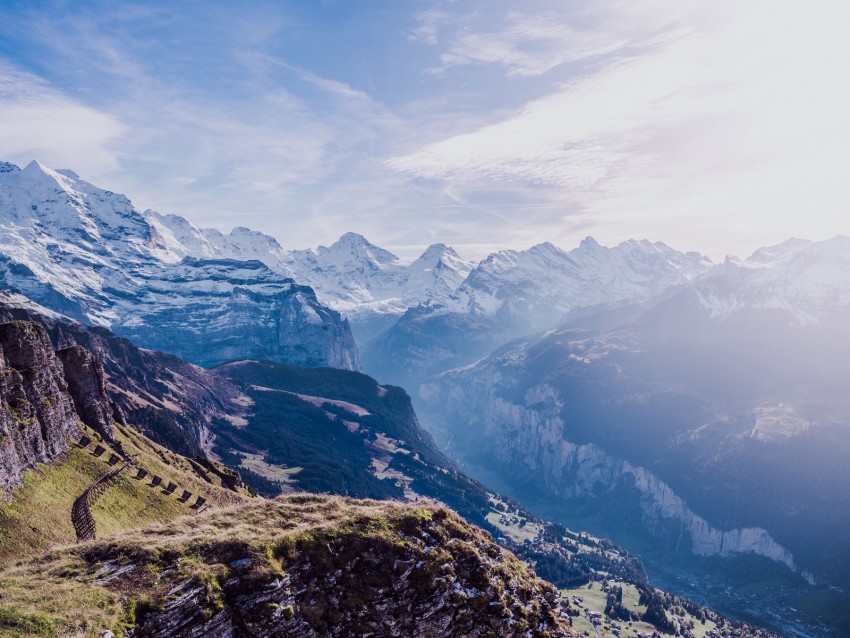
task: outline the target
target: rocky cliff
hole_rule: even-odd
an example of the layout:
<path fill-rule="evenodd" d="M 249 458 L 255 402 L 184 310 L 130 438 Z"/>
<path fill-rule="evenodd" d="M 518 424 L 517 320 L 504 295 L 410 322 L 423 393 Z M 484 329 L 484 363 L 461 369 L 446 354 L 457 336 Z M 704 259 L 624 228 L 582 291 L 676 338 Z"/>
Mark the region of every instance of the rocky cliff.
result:
<path fill-rule="evenodd" d="M 107 422 L 126 420 L 158 442 L 178 452 L 192 456 L 205 456 L 211 444 L 210 423 L 217 419 L 227 421 L 241 418 L 250 402 L 236 386 L 214 373 L 167 354 L 145 350 L 101 327 L 90 327 L 53 315 L 21 295 L 0 291 L 0 322 L 35 322 L 42 327 L 54 349 L 59 351 L 58 367 L 73 378 L 68 384 L 70 393 L 82 421 L 110 438 Z M 110 404 L 104 406 L 99 400 L 102 390 L 106 391 Z"/>
<path fill-rule="evenodd" d="M 320 304 L 312 289 L 281 277 L 259 261 L 207 260 L 186 258 L 180 262 L 157 270 L 145 279 L 137 298 L 113 324 L 113 331 L 144 347 L 164 351 L 200 365 L 210 366 L 236 359 L 262 359 L 304 366 L 322 366 L 356 370 L 360 368 L 359 355 L 347 321 L 336 312 Z"/>
<path fill-rule="evenodd" d="M 71 439 L 79 435 L 77 421 L 78 417 L 68 390 L 62 363 L 55 354 L 47 334 L 40 325 L 28 322 L 0 323 L 0 487 L 4 492 L 21 482 L 22 474 L 25 470 L 56 459 L 68 450 Z"/>
<path fill-rule="evenodd" d="M 492 465 L 503 468 L 522 468 L 521 473 L 529 473 L 555 496 L 566 499 L 595 499 L 602 493 L 635 489 L 644 524 L 652 531 L 671 525 L 678 529 L 693 553 L 702 556 L 729 556 L 734 554 L 751 553 L 783 563 L 792 570 L 796 569 L 793 554 L 773 539 L 766 530 L 754 527 L 719 529 L 694 512 L 670 486 L 648 469 L 611 454 L 598 445 L 575 443 L 569 439 L 569 409 L 565 410 L 567 402 L 555 388 L 546 384 L 528 387 L 518 402 L 499 395 L 496 389 L 509 385 L 497 371 L 485 368 L 478 376 L 470 376 L 461 383 L 444 379 L 425 384 L 422 390 L 426 402 L 443 405 L 466 424 L 465 431 L 452 430 L 454 447 L 466 456 L 475 448 L 476 454 L 492 457 Z"/>
<path fill-rule="evenodd" d="M 114 431 L 113 420 L 124 420 L 119 410 L 108 397 L 105 380 L 103 365 L 96 357 L 79 345 L 74 345 L 57 351 L 56 354 L 62 363 L 64 375 L 68 390 L 80 419 L 100 433 L 108 440 L 114 440 Z"/>
<path fill-rule="evenodd" d="M 56 351 L 45 326 L 38 321 L 15 320 L 0 324 L 0 488 L 6 490 L 20 484 L 23 472 L 41 463 L 50 463 L 60 458 L 67 452 L 72 441 L 80 436 L 80 421 L 92 428 L 109 442 L 114 441 L 114 420 L 123 419 L 122 409 L 109 398 L 103 366 L 97 358 L 81 346 L 75 345 Z M 0 305 L 0 318 L 5 316 L 4 308 Z"/>

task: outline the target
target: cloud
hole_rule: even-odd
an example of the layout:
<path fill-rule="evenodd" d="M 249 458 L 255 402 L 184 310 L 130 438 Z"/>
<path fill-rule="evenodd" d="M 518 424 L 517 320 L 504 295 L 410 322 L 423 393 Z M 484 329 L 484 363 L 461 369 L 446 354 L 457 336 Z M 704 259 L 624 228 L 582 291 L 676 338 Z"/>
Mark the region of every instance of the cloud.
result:
<path fill-rule="evenodd" d="M 610 243 L 630 236 L 660 238 L 676 246 L 697 249 L 770 242 L 783 236 L 846 233 L 850 183 L 843 174 L 850 138 L 844 82 L 850 68 L 843 28 L 850 16 L 843 2 L 804 6 L 792 0 L 702 3 L 695 0 L 615 0 L 603 3 L 557 0 L 515 2 L 459 0 L 415 3 L 425 10 L 410 15 L 410 4 L 386 2 L 337 20 L 337 9 L 314 3 L 297 9 L 260 2 L 208 9 L 194 3 L 133 5 L 84 1 L 71 10 L 57 0 L 40 0 L 32 10 L 0 7 L 0 35 L 6 43 L 0 106 L 0 158 L 25 162 L 36 156 L 52 166 L 73 168 L 87 179 L 130 195 L 138 206 L 185 214 L 195 222 L 225 229 L 246 224 L 276 235 L 289 247 L 328 243 L 344 230 L 357 230 L 393 247 L 436 241 L 473 246 L 521 245 L 549 239 L 566 244 L 589 232 Z"/>
<path fill-rule="evenodd" d="M 0 148 L 3 152 L 3 159 L 24 164 L 37 158 L 53 166 L 78 167 L 80 171 L 95 175 L 115 169 L 117 165 L 116 141 L 127 129 L 119 119 L 83 104 L 60 93 L 37 77 L 6 64 L 0 64 L 0 123 Z"/>
<path fill-rule="evenodd" d="M 372 99 L 367 93 L 358 90 L 346 83 L 329 78 L 323 77 L 307 70 L 290 64 L 285 61 L 266 54 L 258 54 L 256 58 L 267 63 L 284 69 L 291 72 L 301 80 L 331 95 L 350 100 L 356 100 L 368 103 L 373 103 Z"/>
<path fill-rule="evenodd" d="M 389 113 L 372 97 L 348 84 L 287 62 L 265 50 L 266 43 L 281 37 L 270 25 L 289 24 L 279 15 L 263 21 L 263 38 L 245 25 L 258 17 L 234 9 L 234 16 L 152 10 L 144 15 L 105 11 L 101 15 L 88 7 L 76 12 L 45 12 L 20 15 L 14 26 L 26 43 L 35 43 L 45 59 L 51 60 L 50 75 L 91 102 L 86 107 L 31 74 L 7 82 L 18 92 L 29 86 L 33 95 L 26 119 L 33 125 L 20 130 L 8 125 L 20 111 L 11 111 L 7 99 L 0 125 L 3 159 L 41 159 L 51 166 L 72 168 L 91 181 L 127 193 L 138 207 L 183 214 L 202 224 L 226 229 L 247 224 L 279 235 L 302 236 L 296 245 L 308 245 L 310 230 L 302 221 L 317 192 L 329 189 L 336 175 L 347 173 L 364 145 L 394 124 Z M 42 149 L 53 138 L 76 142 L 61 153 Z M 86 154 L 104 156 L 100 166 L 84 159 Z M 18 155 L 10 156 L 12 137 L 19 142 Z"/>
<path fill-rule="evenodd" d="M 589 34 L 581 32 L 553 16 L 512 14 L 509 18 L 509 27 L 497 33 L 467 33 L 459 35 L 440 58 L 445 68 L 476 63 L 495 63 L 506 67 L 508 75 L 532 76 L 541 75 L 562 64 L 610 53 L 621 49 L 628 44 L 628 40 L 613 39 L 607 34 Z"/>
<path fill-rule="evenodd" d="M 436 7 L 431 8 L 421 12 L 416 15 L 417 26 L 410 30 L 408 36 L 411 41 L 418 42 L 429 45 L 436 45 L 439 41 L 439 35 L 440 27 L 445 24 L 450 22 L 452 17 L 448 12 Z"/>
<path fill-rule="evenodd" d="M 444 56 L 453 63 L 476 61 L 499 65 L 515 75 L 544 73 L 558 63 L 586 55 L 600 56 L 598 62 L 506 116 L 471 131 L 437 140 L 387 162 L 391 169 L 422 179 L 436 180 L 459 191 L 493 185 L 539 185 L 538 199 L 561 202 L 565 215 L 578 214 L 592 217 L 610 233 L 643 235 L 648 228 L 678 235 L 709 232 L 717 243 L 732 232 L 752 238 L 755 233 L 806 234 L 813 228 L 835 228 L 850 206 L 850 187 L 841 174 L 850 140 L 850 98 L 843 83 L 850 70 L 843 26 L 850 17 L 850 7 L 841 3 L 810 7 L 792 2 L 714 3 L 710 13 L 693 4 L 661 33 L 651 28 L 629 40 L 644 43 L 636 49 L 620 45 L 620 29 L 603 19 L 600 34 L 588 34 L 584 40 L 570 39 L 567 28 L 513 19 L 513 26 L 494 39 L 470 35 L 457 39 Z M 536 41 L 547 43 L 536 55 L 525 56 L 518 43 Z M 456 53 L 465 42 L 468 52 Z"/>
<path fill-rule="evenodd" d="M 513 10 L 502 11 L 494 4 L 490 19 L 459 13 L 451 15 L 439 9 L 422 14 L 419 29 L 427 35 L 419 40 L 437 45 L 439 28 L 450 33 L 442 35 L 447 44 L 440 56 L 442 65 L 436 69 L 441 72 L 453 67 L 493 64 L 501 66 L 508 76 L 540 76 L 562 65 L 600 58 L 616 53 L 630 53 L 656 45 L 663 34 L 673 32 L 682 19 L 682 7 L 689 4 L 688 0 L 672 5 L 661 0 L 645 0 L 641 3 L 627 2 L 599 3 L 551 2 L 539 0 L 523 11 Z"/>

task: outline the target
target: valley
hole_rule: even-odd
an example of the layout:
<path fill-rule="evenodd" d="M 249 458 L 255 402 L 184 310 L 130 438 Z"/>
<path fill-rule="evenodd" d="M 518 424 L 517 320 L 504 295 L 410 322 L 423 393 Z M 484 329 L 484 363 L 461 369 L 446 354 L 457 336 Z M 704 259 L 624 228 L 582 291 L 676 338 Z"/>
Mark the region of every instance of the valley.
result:
<path fill-rule="evenodd" d="M 629 241 L 608 249 L 589 238 L 570 252 L 545 243 L 524 251 L 500 251 L 475 264 L 439 244 L 408 265 L 353 232 L 316 251 L 284 251 L 273 238 L 242 228 L 227 234 L 197 228 L 183 218 L 136 211 L 128 199 L 36 163 L 0 173 L 0 202 L 9 221 L 0 234 L 5 292 L 0 293 L 12 374 L 11 399 L 39 387 L 27 405 L 41 405 L 39 397 L 67 396 L 54 407 L 10 412 L 22 428 L 40 423 L 45 442 L 18 446 L 4 482 L 24 510 L 9 510 L 7 535 L 40 550 L 53 543 L 122 533 L 183 514 L 307 492 L 355 498 L 444 503 L 556 585 L 573 590 L 610 580 L 639 589 L 662 612 L 632 611 L 665 632 L 679 602 L 647 583 L 693 598 L 690 615 L 709 608 L 795 636 L 840 630 L 844 571 L 834 559 L 850 549 L 838 542 L 826 556 L 824 539 L 840 538 L 847 526 L 824 503 L 843 503 L 836 481 L 846 472 L 842 393 L 844 296 L 831 294 L 834 306 L 799 294 L 787 283 L 815 262 L 817 272 L 843 272 L 844 239 L 818 244 L 794 242 L 716 266 L 697 253 L 681 253 L 661 243 Z M 18 486 L 38 464 L 65 466 L 85 468 L 63 479 L 66 504 L 45 505 L 45 487 Z M 13 521 L 29 508 L 69 508 L 75 502 L 77 524 L 42 521 L 29 533 Z M 679 633 L 694 634 L 690 616 L 678 615 Z M 764 301 L 769 290 L 794 296 L 792 301 Z M 31 381 L 28 361 L 49 362 Z M 38 356 L 14 350 L 34 339 Z M 48 228 L 39 221 L 40 210 L 58 221 Z M 761 631 L 732 622 L 739 634 Z M 788 352 L 771 349 L 780 340 Z"/>

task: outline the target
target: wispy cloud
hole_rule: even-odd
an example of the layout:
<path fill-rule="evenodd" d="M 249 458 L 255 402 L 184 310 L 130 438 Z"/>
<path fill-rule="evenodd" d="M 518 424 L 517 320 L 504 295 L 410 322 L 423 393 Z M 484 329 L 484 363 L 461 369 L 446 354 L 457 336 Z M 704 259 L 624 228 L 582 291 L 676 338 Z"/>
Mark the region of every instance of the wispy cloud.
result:
<path fill-rule="evenodd" d="M 541 185 L 537 197 L 562 202 L 564 215 L 585 214 L 613 235 L 639 235 L 652 232 L 693 245 L 695 233 L 707 250 L 706 237 L 717 246 L 736 232 L 750 241 L 765 241 L 764 235 L 807 234 L 818 224 L 825 229 L 850 207 L 850 189 L 839 174 L 850 139 L 850 99 L 841 80 L 850 70 L 842 26 L 850 16 L 850 8 L 837 4 L 808 9 L 792 2 L 714 3 L 712 12 L 681 2 L 665 33 L 651 27 L 624 40 L 610 19 L 601 22 L 602 33 L 575 38 L 568 27 L 514 17 L 512 26 L 496 36 L 473 34 L 461 35 L 442 56 L 452 64 L 478 62 L 502 66 L 508 74 L 529 75 L 545 73 L 561 62 L 599 55 L 597 63 L 503 118 L 469 132 L 440 139 L 387 163 L 393 170 L 447 184 L 457 190 L 481 188 L 485 184 Z M 546 46 L 528 56 L 519 44 L 542 41 Z M 754 239 L 757 227 L 763 238 Z"/>
<path fill-rule="evenodd" d="M 7 161 L 26 163 L 37 157 L 54 166 L 74 166 L 91 175 L 103 174 L 117 168 L 117 155 L 114 143 L 127 129 L 117 118 L 87 106 L 58 92 L 37 77 L 6 64 L 0 64 L 0 123 L 0 146 Z"/>
<path fill-rule="evenodd" d="M 373 102 L 372 98 L 366 93 L 356 89 L 346 83 L 333 79 L 320 76 L 307 70 L 290 64 L 285 61 L 266 54 L 261 54 L 257 57 L 268 63 L 290 71 L 301 80 L 321 90 L 333 95 L 349 99 L 361 100 L 365 102 Z"/>
<path fill-rule="evenodd" d="M 289 63 L 264 51 L 263 41 L 277 36 L 266 23 L 259 44 L 256 29 L 246 27 L 239 12 L 206 25 L 207 15 L 191 27 L 170 13 L 158 10 L 142 16 L 101 15 L 84 10 L 74 14 L 29 14 L 29 38 L 35 40 L 46 54 L 58 60 L 55 70 L 64 77 L 85 74 L 83 95 L 100 108 L 83 107 L 32 74 L 26 78 L 41 93 L 33 100 L 50 105 L 43 118 L 38 110 L 15 109 L 15 103 L 0 94 L 0 113 L 20 116 L 23 127 L 0 126 L 4 157 L 39 158 L 53 166 L 73 168 L 90 180 L 102 179 L 105 186 L 128 193 L 138 206 L 185 214 L 199 223 L 227 229 L 239 224 L 252 225 L 281 236 L 281 228 L 301 246 L 312 242 L 307 224 L 290 225 L 286 219 L 298 218 L 303 222 L 315 190 L 324 189 L 380 127 L 391 126 L 389 114 L 364 91 Z M 85 153 L 101 152 L 111 163 L 112 172 L 107 178 L 81 160 Z M 86 142 L 61 154 L 48 150 L 38 141 L 54 138 Z M 169 30 L 178 29 L 185 42 L 171 50 L 167 45 Z M 305 95 L 299 84 L 318 90 L 317 94 Z M 152 39 L 146 27 L 154 29 L 160 39 Z M 17 78 L 9 82 L 20 89 L 24 84 Z M 209 30 L 215 30 L 215 41 L 207 40 Z M 64 121 L 70 124 L 68 132 L 62 131 Z M 43 127 L 42 119 L 56 124 Z M 45 134 L 33 135 L 42 126 Z"/>
<path fill-rule="evenodd" d="M 850 145 L 849 103 L 844 86 L 850 63 L 843 27 L 850 17 L 850 5 L 829 2 L 805 7 L 794 1 L 615 0 L 599 4 L 573 0 L 488 0 L 432 0 L 349 3 L 147 3 L 37 0 L 0 7 L 0 88 L 0 158 L 24 162 L 36 157 L 56 167 L 71 167 L 90 180 L 127 193 L 140 206 L 184 214 L 197 223 L 223 228 L 246 224 L 275 235 L 289 247 L 327 243 L 346 230 L 357 230 L 392 248 L 440 241 L 469 246 L 523 245 L 548 239 L 570 246 L 581 232 L 611 242 L 631 236 L 660 238 L 679 246 L 716 252 L 731 244 L 766 243 L 792 235 L 849 233 L 850 181 L 845 178 L 844 150 Z"/>
<path fill-rule="evenodd" d="M 616 53 L 634 54 L 636 50 L 657 45 L 659 38 L 673 30 L 683 17 L 682 7 L 688 5 L 688 0 L 675 5 L 657 0 L 647 0 L 641 3 L 625 2 L 604 3 L 544 2 L 534 3 L 524 10 L 504 10 L 504 4 L 497 3 L 486 21 L 480 14 L 464 13 L 459 6 L 452 14 L 443 9 L 433 9 L 420 15 L 420 24 L 414 32 L 420 41 L 432 45 L 444 43 L 439 71 L 461 66 L 492 64 L 501 66 L 509 76 L 540 76 L 561 65 L 599 58 Z"/>
<path fill-rule="evenodd" d="M 452 21 L 452 15 L 438 7 L 432 7 L 428 9 L 420 12 L 415 16 L 417 24 L 408 34 L 409 39 L 413 41 L 429 45 L 436 45 L 439 41 L 439 32 L 441 26 Z"/>

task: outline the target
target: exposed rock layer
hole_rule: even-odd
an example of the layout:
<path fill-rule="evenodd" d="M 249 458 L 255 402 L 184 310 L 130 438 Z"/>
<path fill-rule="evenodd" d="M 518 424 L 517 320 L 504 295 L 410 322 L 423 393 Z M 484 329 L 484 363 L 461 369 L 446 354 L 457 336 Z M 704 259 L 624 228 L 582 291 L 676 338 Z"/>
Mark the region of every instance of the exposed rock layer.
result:
<path fill-rule="evenodd" d="M 157 544 L 165 544 L 172 553 L 197 550 L 207 569 L 217 574 L 220 590 L 214 589 L 187 569 L 175 565 L 153 589 L 151 611 L 138 616 L 133 638 L 206 636 L 220 638 L 230 636 L 308 638 L 353 636 L 420 637 L 570 637 L 568 620 L 557 615 L 558 592 L 519 563 L 514 556 L 497 547 L 490 536 L 446 510 L 429 505 L 411 506 L 319 496 L 297 496 L 258 506 L 248 506 L 239 517 L 245 528 L 238 541 L 215 537 L 173 539 L 168 531 L 158 535 Z M 207 516 L 200 525 L 225 532 L 235 513 Z M 116 561 L 125 542 L 119 539 L 104 557 L 97 549 L 87 554 Z M 139 587 L 138 576 L 129 574 L 123 584 L 120 576 L 108 588 Z M 171 597 L 158 601 L 163 588 L 170 587 Z M 250 528 L 256 525 L 264 530 L 257 539 Z"/>
<path fill-rule="evenodd" d="M 109 440 L 114 440 L 113 416 L 115 409 L 107 394 L 103 366 L 99 360 L 81 346 L 75 345 L 57 351 L 57 355 L 63 365 L 65 380 L 77 411 L 82 421 L 102 434 Z"/>
<path fill-rule="evenodd" d="M 30 321 L 40 323 L 53 345 L 62 352 L 70 348 L 77 352 L 64 353 L 69 369 L 79 369 L 80 373 L 77 402 L 88 406 L 89 416 L 82 410 L 81 420 L 93 426 L 104 415 L 105 407 L 87 400 L 99 395 L 98 382 L 92 379 L 93 367 L 103 367 L 103 383 L 109 399 L 112 420 L 130 422 L 156 441 L 178 452 L 193 456 L 204 456 L 211 443 L 208 425 L 214 419 L 225 419 L 245 413 L 247 399 L 236 386 L 214 373 L 166 354 L 144 350 L 104 328 L 85 326 L 75 322 L 49 317 L 23 297 L 0 291 L 0 321 Z M 89 362 L 76 346 L 93 355 L 93 360 Z M 96 419 L 90 423 L 87 418 Z"/>
<path fill-rule="evenodd" d="M 28 322 L 0 323 L 0 488 L 5 491 L 20 483 L 24 471 L 37 465 L 55 460 L 67 451 L 71 438 L 79 435 L 78 416 L 68 393 L 62 363 L 56 356 L 47 334 L 39 324 Z"/>

